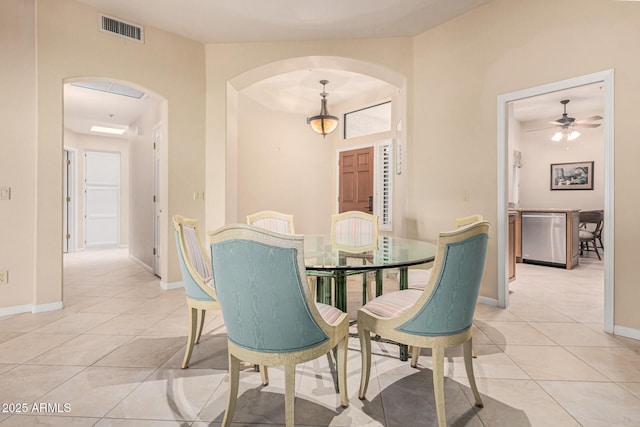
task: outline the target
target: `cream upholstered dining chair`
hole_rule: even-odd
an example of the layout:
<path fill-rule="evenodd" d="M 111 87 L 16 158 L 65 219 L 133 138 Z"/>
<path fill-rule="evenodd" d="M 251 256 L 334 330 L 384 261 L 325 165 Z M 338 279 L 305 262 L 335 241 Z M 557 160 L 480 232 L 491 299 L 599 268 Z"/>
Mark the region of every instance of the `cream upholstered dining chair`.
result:
<path fill-rule="evenodd" d="M 172 217 L 174 228 L 178 254 L 189 313 L 189 328 L 187 346 L 181 368 L 187 368 L 193 351 L 194 345 L 198 343 L 200 339 L 205 319 L 206 310 L 220 310 L 216 292 L 213 286 L 211 266 L 209 257 L 205 255 L 204 247 L 200 243 L 197 228 L 197 221 L 178 215 Z"/>
<path fill-rule="evenodd" d="M 417 268 L 408 270 L 408 288 L 420 289 L 424 289 L 429 280 L 432 270 L 430 269 L 423 269 Z M 474 214 L 464 217 L 456 218 L 454 223 L 456 228 L 459 228 L 483 220 L 482 214 Z"/>
<path fill-rule="evenodd" d="M 283 213 L 269 210 L 265 210 L 253 214 L 247 215 L 247 224 L 248 224 L 263 228 L 283 234 L 295 234 L 294 223 L 294 219 L 293 215 Z"/>
<path fill-rule="evenodd" d="M 172 217 L 174 227 L 178 254 L 185 291 L 189 317 L 189 329 L 186 349 L 181 368 L 187 368 L 195 345 L 200 341 L 207 310 L 219 310 L 220 308 L 217 295 L 213 285 L 211 263 L 210 258 L 201 244 L 198 235 L 197 220 L 185 218 L 179 214 Z M 266 369 L 261 369 L 262 384 L 268 385 L 268 374 Z"/>
<path fill-rule="evenodd" d="M 357 324 L 362 353 L 362 368 L 359 398 L 365 399 L 371 368 L 371 333 L 400 343 L 413 346 L 414 350 L 423 347 L 432 348 L 434 390 L 438 423 L 440 427 L 446 426 L 444 390 L 444 350 L 451 346 L 462 344 L 466 372 L 477 406 L 482 408 L 483 404 L 477 388 L 473 371 L 472 348 L 473 317 L 485 264 L 488 238 L 489 222 L 481 221 L 453 231 L 440 233 L 432 273 L 425 290 L 409 289 L 388 293 L 374 299 L 358 310 Z M 417 366 L 417 351 L 412 351 L 412 366 Z"/>
<path fill-rule="evenodd" d="M 358 254 L 377 249 L 379 232 L 378 227 L 378 216 L 358 211 L 347 211 L 342 213 L 332 215 L 331 222 L 331 234 L 332 246 L 351 255 L 347 255 L 347 258 L 362 258 L 362 263 L 366 263 L 366 257 L 359 257 Z M 348 271 L 346 275 L 363 274 L 362 288 L 364 305 L 371 297 L 374 291 L 368 287 L 367 272 L 357 271 Z"/>
<path fill-rule="evenodd" d="M 311 290 L 306 284 L 303 236 L 285 235 L 250 225 L 238 224 L 224 227 L 210 234 L 214 279 L 227 329 L 230 379 L 227 405 L 222 425 L 229 426 L 235 413 L 239 384 L 239 364 L 241 360 L 265 366 L 284 366 L 285 378 L 285 417 L 287 426 L 294 426 L 295 369 L 297 364 L 316 359 L 337 347 L 337 374 L 341 405 L 347 407 L 346 362 L 349 321 L 347 314 L 329 305 L 314 302 Z"/>

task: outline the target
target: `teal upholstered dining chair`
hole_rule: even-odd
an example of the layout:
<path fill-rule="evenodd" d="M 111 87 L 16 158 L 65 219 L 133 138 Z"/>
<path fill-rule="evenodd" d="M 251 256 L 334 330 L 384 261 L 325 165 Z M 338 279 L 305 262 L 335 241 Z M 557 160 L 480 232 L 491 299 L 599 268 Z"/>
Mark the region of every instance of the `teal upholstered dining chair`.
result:
<path fill-rule="evenodd" d="M 408 288 L 424 289 L 428 282 L 431 274 L 431 269 L 425 269 L 417 268 L 408 270 Z M 456 218 L 454 223 L 456 228 L 459 228 L 483 220 L 482 214 L 474 214 L 464 217 Z"/>
<path fill-rule="evenodd" d="M 348 258 L 359 258 L 358 254 L 377 249 L 379 232 L 378 225 L 378 216 L 358 211 L 347 211 L 342 213 L 332 215 L 331 222 L 331 234 L 332 246 L 346 253 Z M 367 272 L 357 271 L 349 271 L 346 275 L 363 274 L 362 284 L 363 300 L 363 305 L 371 298 L 374 292 L 368 285 Z M 362 257 L 362 263 L 366 263 L 366 257 Z"/>
<path fill-rule="evenodd" d="M 331 306 L 314 302 L 311 289 L 307 285 L 303 246 L 303 236 L 285 235 L 249 225 L 238 224 L 225 227 L 210 234 L 212 260 L 215 283 L 227 329 L 230 379 L 227 406 L 222 424 L 227 427 L 231 423 L 235 410 L 239 385 L 239 362 L 244 361 L 265 366 L 284 366 L 285 378 L 285 417 L 287 426 L 294 426 L 295 365 L 315 359 L 337 347 L 337 372 L 341 406 L 348 406 L 346 383 L 346 358 L 349 322 L 347 314 Z"/>
<path fill-rule="evenodd" d="M 172 219 L 174 227 L 178 256 L 180 264 L 189 314 L 189 330 L 186 350 L 182 364 L 182 368 L 187 368 L 195 345 L 199 342 L 201 336 L 207 310 L 219 310 L 220 308 L 215 290 L 212 283 L 212 272 L 209 257 L 205 255 L 204 249 L 199 240 L 196 220 L 186 218 L 176 214 Z"/>
<path fill-rule="evenodd" d="M 262 211 L 253 214 L 247 215 L 247 224 L 248 224 L 263 228 L 283 234 L 295 234 L 294 221 L 294 217 L 292 215 L 270 210 Z"/>
<path fill-rule="evenodd" d="M 489 222 L 480 221 L 453 231 L 440 233 L 432 273 L 424 290 L 410 289 L 385 294 L 372 300 L 358 311 L 357 324 L 362 353 L 362 369 L 359 398 L 364 400 L 368 385 L 371 367 L 371 333 L 405 344 L 413 346 L 411 365 L 415 367 L 417 363 L 417 348 L 432 348 L 434 393 L 439 427 L 446 426 L 444 391 L 444 352 L 447 347 L 463 344 L 464 361 L 468 379 L 478 407 L 483 405 L 474 377 L 472 358 L 472 341 L 473 317 L 485 264 L 488 238 Z"/>

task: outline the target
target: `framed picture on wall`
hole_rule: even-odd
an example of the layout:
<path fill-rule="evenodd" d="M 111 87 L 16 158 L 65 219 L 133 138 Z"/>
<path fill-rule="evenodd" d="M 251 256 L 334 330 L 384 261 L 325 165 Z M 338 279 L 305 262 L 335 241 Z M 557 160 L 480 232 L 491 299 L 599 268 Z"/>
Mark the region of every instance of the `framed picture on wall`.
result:
<path fill-rule="evenodd" d="M 550 164 L 550 190 L 593 190 L 594 165 L 594 161 L 588 161 L 584 162 Z"/>

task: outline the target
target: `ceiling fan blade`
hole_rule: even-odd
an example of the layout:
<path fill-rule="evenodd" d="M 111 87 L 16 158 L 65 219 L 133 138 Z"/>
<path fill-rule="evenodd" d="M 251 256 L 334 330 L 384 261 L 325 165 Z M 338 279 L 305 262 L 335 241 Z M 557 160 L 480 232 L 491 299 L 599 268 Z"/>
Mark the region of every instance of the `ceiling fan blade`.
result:
<path fill-rule="evenodd" d="M 577 127 L 588 128 L 595 128 L 601 126 L 601 124 L 583 123 L 577 123 L 573 126 Z"/>
<path fill-rule="evenodd" d="M 576 121 L 577 124 L 580 124 L 591 121 L 601 120 L 602 118 L 603 117 L 597 115 L 595 116 L 594 116 L 582 119 Z"/>
<path fill-rule="evenodd" d="M 548 122 L 548 123 L 553 125 L 562 126 L 566 124 L 567 123 L 564 123 L 560 121 L 550 121 L 552 122 Z"/>

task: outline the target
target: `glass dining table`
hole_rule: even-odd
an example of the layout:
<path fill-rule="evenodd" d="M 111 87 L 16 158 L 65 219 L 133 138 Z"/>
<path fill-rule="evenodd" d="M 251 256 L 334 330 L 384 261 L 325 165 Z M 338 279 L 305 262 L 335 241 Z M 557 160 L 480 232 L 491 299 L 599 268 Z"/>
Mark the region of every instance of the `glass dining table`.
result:
<path fill-rule="evenodd" d="M 406 289 L 408 285 L 408 267 L 433 261 L 436 251 L 436 244 L 421 241 L 389 236 L 379 236 L 377 244 L 360 251 L 355 248 L 337 247 L 333 243 L 330 235 L 305 235 L 304 240 L 305 262 L 308 276 L 318 276 L 317 300 L 330 305 L 332 296 L 330 283 L 332 278 L 335 285 L 333 305 L 344 312 L 347 312 L 347 298 L 346 279 L 348 275 L 373 271 L 376 275 L 376 295 L 380 295 L 382 291 L 382 272 L 386 269 L 399 269 L 399 289 Z"/>

